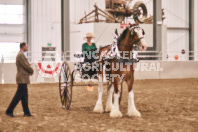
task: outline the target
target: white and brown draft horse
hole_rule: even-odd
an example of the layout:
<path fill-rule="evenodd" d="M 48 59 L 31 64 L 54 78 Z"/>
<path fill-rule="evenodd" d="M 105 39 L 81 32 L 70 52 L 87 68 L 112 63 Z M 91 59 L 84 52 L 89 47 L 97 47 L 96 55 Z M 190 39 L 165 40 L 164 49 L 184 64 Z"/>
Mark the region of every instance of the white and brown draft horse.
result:
<path fill-rule="evenodd" d="M 146 50 L 147 46 L 146 42 L 144 38 L 144 30 L 137 25 L 135 24 L 130 24 L 130 26 L 126 28 L 118 39 L 117 46 L 119 51 L 122 51 L 119 56 L 123 56 L 123 52 L 125 51 L 130 52 L 133 50 L 133 45 L 135 44 L 139 46 L 139 50 L 143 51 Z M 110 74 L 113 75 L 113 74 L 122 76 L 123 74 L 124 76 L 122 81 L 126 81 L 128 88 L 128 116 L 132 116 L 139 117 L 141 116 L 140 112 L 136 109 L 134 99 L 133 87 L 134 79 L 134 70 L 133 65 L 134 64 L 130 65 L 130 70 L 127 70 L 127 64 L 123 63 L 122 67 L 126 69 L 125 71 L 121 70 L 119 66 L 119 70 L 112 70 L 116 63 L 120 63 L 116 57 L 116 55 L 113 59 L 109 60 L 110 66 L 109 64 L 110 70 Z M 114 77 L 112 84 L 108 91 L 108 99 L 107 99 L 105 111 L 110 113 L 110 117 L 122 117 L 122 114 L 119 109 L 119 95 L 120 97 L 118 86 L 121 80 L 120 81 L 119 77 Z M 102 70 L 97 73 L 99 74 L 98 79 L 99 77 L 98 97 L 95 107 L 93 111 L 97 113 L 103 113 L 104 111 L 102 102 L 103 86 L 103 81 L 99 81 L 103 78 Z M 99 60 L 101 60 L 104 55 L 103 53 L 106 51 L 110 50 L 111 46 L 108 46 L 101 48 L 99 52 Z M 129 57 L 131 55 L 127 54 L 129 55 L 125 55 L 125 57 Z M 114 104 L 112 101 L 113 96 L 114 98 Z"/>

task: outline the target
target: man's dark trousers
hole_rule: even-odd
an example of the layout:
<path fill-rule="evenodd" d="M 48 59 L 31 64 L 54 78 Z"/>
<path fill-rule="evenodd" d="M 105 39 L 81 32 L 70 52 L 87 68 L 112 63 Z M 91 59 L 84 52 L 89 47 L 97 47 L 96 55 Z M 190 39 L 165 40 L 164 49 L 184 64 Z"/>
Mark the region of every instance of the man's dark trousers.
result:
<path fill-rule="evenodd" d="M 30 114 L 30 112 L 28 106 L 28 93 L 27 84 L 18 84 L 17 92 L 16 93 L 6 112 L 9 113 L 13 113 L 14 109 L 21 99 L 22 102 L 23 110 L 25 114 Z"/>

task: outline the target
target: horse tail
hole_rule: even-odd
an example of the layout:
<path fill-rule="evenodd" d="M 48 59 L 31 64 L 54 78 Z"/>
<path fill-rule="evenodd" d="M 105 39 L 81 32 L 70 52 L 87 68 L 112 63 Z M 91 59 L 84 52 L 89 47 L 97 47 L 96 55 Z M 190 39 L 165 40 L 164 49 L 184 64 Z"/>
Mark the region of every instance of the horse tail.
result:
<path fill-rule="evenodd" d="M 104 61 L 102 57 L 102 84 L 103 82 L 103 78 L 104 72 L 103 74 L 104 70 Z"/>

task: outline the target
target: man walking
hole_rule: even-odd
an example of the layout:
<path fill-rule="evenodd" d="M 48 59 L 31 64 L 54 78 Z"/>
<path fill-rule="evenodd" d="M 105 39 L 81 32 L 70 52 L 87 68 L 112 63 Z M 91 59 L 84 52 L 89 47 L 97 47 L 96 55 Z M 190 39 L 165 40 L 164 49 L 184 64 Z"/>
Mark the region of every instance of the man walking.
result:
<path fill-rule="evenodd" d="M 14 109 L 20 100 L 21 100 L 23 108 L 24 114 L 24 116 L 32 116 L 29 110 L 28 105 L 28 93 L 27 84 L 29 84 L 30 83 L 29 76 L 33 74 L 34 71 L 33 70 L 26 57 L 24 53 L 28 50 L 28 47 L 26 43 L 20 43 L 20 50 L 16 58 L 17 73 L 16 77 L 16 81 L 18 85 L 18 87 L 16 93 L 9 106 L 7 110 L 6 111 L 6 115 L 11 116 L 9 117 L 14 117 L 13 110 L 14 112 Z"/>

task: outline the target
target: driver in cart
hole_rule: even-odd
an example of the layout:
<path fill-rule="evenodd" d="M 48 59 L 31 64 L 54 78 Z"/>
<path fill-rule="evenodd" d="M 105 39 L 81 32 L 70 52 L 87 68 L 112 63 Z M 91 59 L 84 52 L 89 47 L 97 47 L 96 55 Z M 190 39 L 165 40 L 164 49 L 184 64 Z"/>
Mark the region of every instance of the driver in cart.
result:
<path fill-rule="evenodd" d="M 82 49 L 84 60 L 85 63 L 90 64 L 91 67 L 89 71 L 87 71 L 87 70 L 83 68 L 82 70 L 82 74 L 84 79 L 88 79 L 89 77 L 89 79 L 93 78 L 97 79 L 97 74 L 96 70 L 92 68 L 92 63 L 96 60 L 95 56 L 96 58 L 96 52 L 93 52 L 97 50 L 96 44 L 92 42 L 92 39 L 95 39 L 95 35 L 92 33 L 87 33 L 85 37 L 84 36 L 84 40 L 86 40 L 86 42 L 82 45 Z"/>

